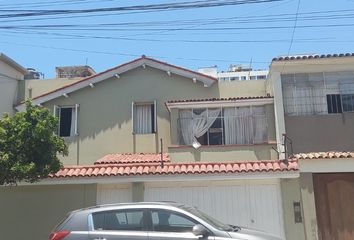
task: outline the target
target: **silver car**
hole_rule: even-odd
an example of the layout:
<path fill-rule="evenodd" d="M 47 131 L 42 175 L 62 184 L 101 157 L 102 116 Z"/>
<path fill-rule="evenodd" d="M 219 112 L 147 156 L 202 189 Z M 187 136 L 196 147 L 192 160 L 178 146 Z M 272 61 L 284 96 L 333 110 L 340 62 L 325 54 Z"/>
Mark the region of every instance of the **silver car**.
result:
<path fill-rule="evenodd" d="M 175 203 L 158 202 L 152 203 L 138 203 L 120 204 L 99 206 L 77 210 L 69 213 L 65 219 L 57 225 L 49 237 L 50 240 L 182 240 L 197 240 L 201 239 L 216 240 L 228 240 L 232 239 L 247 240 L 280 240 L 276 237 L 262 232 L 222 223 L 216 220 L 195 208 L 188 206 Z"/>

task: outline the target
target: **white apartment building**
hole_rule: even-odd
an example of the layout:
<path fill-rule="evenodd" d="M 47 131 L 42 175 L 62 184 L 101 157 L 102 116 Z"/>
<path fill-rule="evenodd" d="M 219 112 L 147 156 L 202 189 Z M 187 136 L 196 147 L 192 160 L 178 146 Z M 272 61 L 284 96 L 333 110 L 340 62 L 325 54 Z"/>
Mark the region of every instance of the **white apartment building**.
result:
<path fill-rule="evenodd" d="M 229 70 L 225 71 L 218 72 L 217 66 L 199 68 L 198 71 L 201 73 L 212 76 L 218 78 L 219 81 L 234 81 L 253 80 L 259 80 L 263 79 L 263 80 L 267 78 L 269 70 L 261 69 L 263 70 L 253 70 L 251 67 L 243 65 L 230 65 Z"/>

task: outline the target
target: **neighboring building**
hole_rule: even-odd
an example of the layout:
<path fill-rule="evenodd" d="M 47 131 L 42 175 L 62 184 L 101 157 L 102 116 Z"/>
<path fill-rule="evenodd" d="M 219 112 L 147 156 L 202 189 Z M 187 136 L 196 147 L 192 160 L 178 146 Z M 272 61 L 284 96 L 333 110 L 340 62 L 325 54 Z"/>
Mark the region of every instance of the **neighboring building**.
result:
<path fill-rule="evenodd" d="M 297 184 L 301 190 L 301 200 L 304 219 L 306 239 L 318 239 L 322 240 L 339 239 L 354 239 L 354 220 L 353 216 L 354 188 L 354 154 L 347 151 L 353 151 L 354 145 L 354 54 L 346 54 L 320 55 L 302 55 L 287 57 L 280 57 L 273 59 L 270 69 L 268 86 L 274 96 L 274 102 L 278 150 L 283 158 L 294 154 L 299 161 L 300 177 Z M 314 152 L 307 154 L 299 154 L 306 152 Z"/>
<path fill-rule="evenodd" d="M 265 80 L 267 77 L 269 71 L 267 70 L 253 70 L 251 67 L 243 65 L 230 65 L 229 70 L 225 71 L 218 72 L 218 70 L 216 66 L 211 67 L 207 67 L 198 69 L 199 72 L 216 77 L 220 82 L 236 81 L 253 80 Z"/>
<path fill-rule="evenodd" d="M 4 112 L 11 114 L 15 113 L 14 112 L 14 106 L 21 100 L 21 96 L 23 91 L 23 87 L 21 87 L 24 82 L 23 80 L 25 75 L 27 74 L 27 70 L 15 61 L 4 54 L 0 52 L 0 111 L 1 117 Z"/>

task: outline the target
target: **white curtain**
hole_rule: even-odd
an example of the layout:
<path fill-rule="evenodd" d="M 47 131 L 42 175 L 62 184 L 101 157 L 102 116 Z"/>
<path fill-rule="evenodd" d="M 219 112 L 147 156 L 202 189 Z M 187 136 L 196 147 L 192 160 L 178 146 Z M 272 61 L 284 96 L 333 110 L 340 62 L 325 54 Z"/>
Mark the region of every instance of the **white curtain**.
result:
<path fill-rule="evenodd" d="M 205 134 L 214 122 L 221 111 L 221 109 L 206 109 L 199 114 L 192 114 L 192 110 L 180 110 L 179 114 L 180 116 L 180 121 L 181 131 L 183 139 L 185 145 L 191 145 L 194 143 L 198 143 L 197 139 Z"/>
<path fill-rule="evenodd" d="M 257 107 L 252 107 L 253 116 L 254 120 L 254 143 L 260 143 L 267 142 L 267 121 L 265 113 L 265 108 L 262 106 L 255 106 Z"/>
<path fill-rule="evenodd" d="M 224 108 L 224 124 L 225 132 L 224 136 L 225 140 L 225 144 L 236 144 L 237 142 L 237 137 L 236 139 L 237 133 L 237 128 L 236 113 L 235 108 Z"/>
<path fill-rule="evenodd" d="M 135 105 L 134 112 L 134 131 L 135 133 L 140 134 L 152 133 L 152 116 L 151 105 Z"/>
<path fill-rule="evenodd" d="M 71 121 L 70 132 L 70 136 L 75 136 L 76 134 L 75 124 L 76 122 L 76 108 L 72 108 L 71 115 Z"/>
<path fill-rule="evenodd" d="M 263 106 L 257 107 L 249 107 L 227 108 L 224 109 L 224 114 L 225 144 L 246 144 L 261 143 L 267 141 L 267 123 L 265 114 L 265 110 Z"/>

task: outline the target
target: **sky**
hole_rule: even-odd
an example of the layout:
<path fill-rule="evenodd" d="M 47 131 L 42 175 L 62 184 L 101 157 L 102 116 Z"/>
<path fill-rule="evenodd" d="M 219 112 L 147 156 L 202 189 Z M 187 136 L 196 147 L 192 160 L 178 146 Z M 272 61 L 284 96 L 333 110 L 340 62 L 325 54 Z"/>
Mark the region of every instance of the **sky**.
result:
<path fill-rule="evenodd" d="M 214 0 L 210 1 L 196 0 L 150 0 L 144 1 L 118 0 L 0 0 L 0 52 L 4 53 L 25 67 L 31 67 L 44 74 L 46 78 L 55 77 L 55 66 L 90 65 L 97 73 L 143 55 L 195 70 L 199 68 L 217 65 L 219 71 L 226 70 L 230 64 L 241 64 L 250 65 L 255 69 L 267 69 L 272 59 L 280 55 L 307 54 L 311 53 L 326 54 L 354 52 L 354 0 Z M 191 4 L 200 4 L 198 8 Z M 214 3 L 219 6 L 209 6 Z"/>

